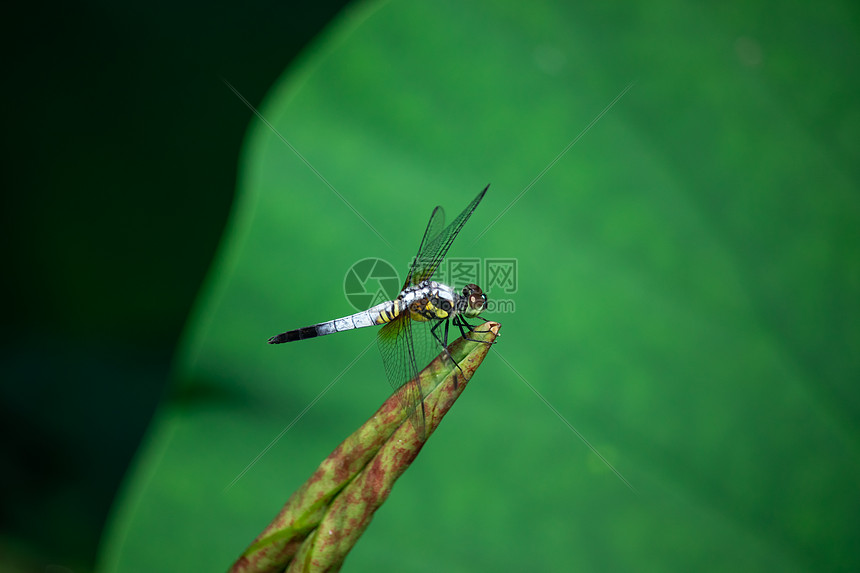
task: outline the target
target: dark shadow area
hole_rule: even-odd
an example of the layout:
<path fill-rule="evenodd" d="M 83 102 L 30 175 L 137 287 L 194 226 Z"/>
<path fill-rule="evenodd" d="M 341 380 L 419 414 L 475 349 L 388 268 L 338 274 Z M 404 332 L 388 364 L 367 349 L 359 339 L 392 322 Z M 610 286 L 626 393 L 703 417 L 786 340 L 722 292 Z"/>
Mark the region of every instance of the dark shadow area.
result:
<path fill-rule="evenodd" d="M 218 78 L 225 77 L 255 106 L 299 52 L 343 8 L 343 0 L 331 0 L 309 4 L 274 2 L 239 3 L 19 5 L 6 18 L 2 146 L 4 156 L 2 223 L 4 242 L 2 385 L 0 392 L 0 457 L 3 498 L 0 513 L 0 554 L 10 570 L 43 570 L 51 564 L 80 572 L 93 569 L 100 534 L 118 486 L 166 387 L 173 350 L 216 249 L 231 207 L 239 150 L 252 114 Z"/>

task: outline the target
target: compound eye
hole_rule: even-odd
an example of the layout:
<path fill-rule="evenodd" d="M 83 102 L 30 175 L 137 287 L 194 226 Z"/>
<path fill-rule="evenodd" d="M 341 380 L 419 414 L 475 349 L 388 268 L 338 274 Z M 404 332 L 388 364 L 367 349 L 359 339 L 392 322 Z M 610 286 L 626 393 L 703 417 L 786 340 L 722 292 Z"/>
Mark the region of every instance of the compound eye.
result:
<path fill-rule="evenodd" d="M 485 309 L 487 305 L 487 299 L 486 295 L 482 293 L 481 295 L 471 294 L 469 297 L 469 307 L 479 311 Z"/>
<path fill-rule="evenodd" d="M 471 283 L 464 286 L 463 295 L 468 296 L 472 295 L 479 296 L 482 294 L 481 288 L 475 284 Z"/>

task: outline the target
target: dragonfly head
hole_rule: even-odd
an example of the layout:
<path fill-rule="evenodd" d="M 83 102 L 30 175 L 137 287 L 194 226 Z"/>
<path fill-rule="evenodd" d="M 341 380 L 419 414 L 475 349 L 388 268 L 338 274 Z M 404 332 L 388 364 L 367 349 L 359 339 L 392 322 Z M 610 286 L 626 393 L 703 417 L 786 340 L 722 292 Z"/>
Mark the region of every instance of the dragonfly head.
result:
<path fill-rule="evenodd" d="M 475 284 L 467 284 L 463 290 L 463 296 L 466 301 L 465 309 L 463 312 L 467 318 L 476 318 L 487 306 L 487 296 L 483 292 L 481 288 Z"/>

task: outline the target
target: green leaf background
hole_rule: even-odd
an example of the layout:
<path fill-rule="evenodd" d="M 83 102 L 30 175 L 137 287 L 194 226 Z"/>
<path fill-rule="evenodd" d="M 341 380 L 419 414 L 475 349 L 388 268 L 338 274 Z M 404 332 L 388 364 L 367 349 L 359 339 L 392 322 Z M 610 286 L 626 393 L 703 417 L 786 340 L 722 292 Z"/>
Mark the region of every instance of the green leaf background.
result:
<path fill-rule="evenodd" d="M 488 182 L 491 188 L 448 256 L 517 259 L 517 292 L 490 291 L 490 297 L 515 300 L 515 312 L 491 315 L 503 325 L 497 351 L 637 487 L 634 496 L 492 351 L 462 398 L 397 487 L 345 564 L 345 570 L 847 571 L 860 569 L 860 432 L 860 326 L 860 163 L 856 7 L 846 2 L 814 7 L 771 3 L 693 5 L 662 0 L 653 3 L 369 2 L 347 9 L 273 88 L 258 110 L 338 191 L 333 193 L 269 128 L 251 114 L 234 211 L 218 257 L 191 320 L 175 368 L 175 389 L 158 414 L 120 495 L 102 547 L 102 571 L 224 571 L 324 457 L 383 402 L 389 391 L 370 329 L 273 348 L 264 342 L 275 333 L 350 313 L 342 282 L 349 265 L 368 256 L 382 257 L 404 272 L 434 205 L 441 203 L 452 217 Z M 632 81 L 636 85 L 524 194 L 531 181 Z M 293 426 L 290 422 L 333 380 L 337 383 Z M 390 243 L 389 247 L 338 196 L 338 192 Z"/>

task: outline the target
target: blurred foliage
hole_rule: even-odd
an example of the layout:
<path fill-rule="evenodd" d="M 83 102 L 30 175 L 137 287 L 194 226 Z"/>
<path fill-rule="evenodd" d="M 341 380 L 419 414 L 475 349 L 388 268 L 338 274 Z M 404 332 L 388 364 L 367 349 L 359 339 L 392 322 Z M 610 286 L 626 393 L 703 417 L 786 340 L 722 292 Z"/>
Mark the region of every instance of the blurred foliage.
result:
<path fill-rule="evenodd" d="M 490 317 L 504 324 L 497 351 L 601 451 L 640 492 L 635 497 L 492 352 L 478 377 L 395 490 L 346 563 L 346 570 L 451 571 L 495 570 L 784 571 L 858 570 L 860 435 L 860 354 L 860 211 L 858 201 L 857 33 L 853 6 L 804 7 L 761 3 L 737 6 L 660 3 L 575 6 L 565 3 L 406 3 L 362 4 L 342 15 L 270 92 L 259 111 L 393 247 L 389 247 L 265 125 L 253 118 L 241 161 L 238 201 L 216 264 L 187 331 L 175 372 L 176 394 L 163 405 L 125 487 L 103 549 L 104 571 L 224 570 L 328 452 L 382 402 L 387 390 L 368 329 L 275 348 L 264 343 L 274 333 L 351 313 L 341 287 L 350 264 L 377 255 L 404 271 L 434 204 L 455 211 L 489 181 L 491 189 L 448 256 L 517 259 L 517 292 L 488 285 L 490 299 L 513 299 L 515 312 Z M 634 79 L 637 84 L 510 208 L 536 175 Z M 293 426 L 291 422 L 332 380 L 338 382 Z"/>
<path fill-rule="evenodd" d="M 2 94 L 2 188 L 0 214 L 4 250 L 0 297 L 6 302 L 0 323 L 0 508 L 0 570 L 44 571 L 51 565 L 82 573 L 93 570 L 99 538 L 117 489 L 168 385 L 170 365 L 182 328 L 217 247 L 234 197 L 238 155 L 248 120 L 247 110 L 217 79 L 229 76 L 251 100 L 259 100 L 294 56 L 337 12 L 347 0 L 322 0 L 302 5 L 254 0 L 240 3 L 184 2 L 113 3 L 85 0 L 75 3 L 19 3 L 6 9 L 3 39 L 5 89 Z"/>

